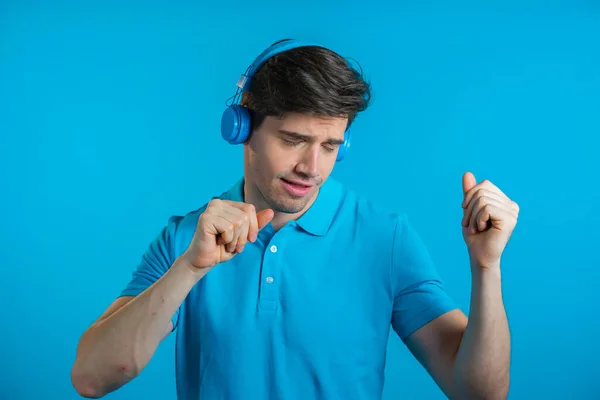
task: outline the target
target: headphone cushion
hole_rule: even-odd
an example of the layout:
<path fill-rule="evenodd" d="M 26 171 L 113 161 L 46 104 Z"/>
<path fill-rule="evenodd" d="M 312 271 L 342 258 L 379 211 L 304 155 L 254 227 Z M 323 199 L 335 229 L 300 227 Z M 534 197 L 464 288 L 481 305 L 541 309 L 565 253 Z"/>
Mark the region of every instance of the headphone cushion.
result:
<path fill-rule="evenodd" d="M 249 138 L 251 123 L 251 118 L 248 109 L 239 105 L 232 105 L 224 110 L 221 121 L 221 134 L 224 140 L 231 144 L 240 144 L 245 142 Z"/>

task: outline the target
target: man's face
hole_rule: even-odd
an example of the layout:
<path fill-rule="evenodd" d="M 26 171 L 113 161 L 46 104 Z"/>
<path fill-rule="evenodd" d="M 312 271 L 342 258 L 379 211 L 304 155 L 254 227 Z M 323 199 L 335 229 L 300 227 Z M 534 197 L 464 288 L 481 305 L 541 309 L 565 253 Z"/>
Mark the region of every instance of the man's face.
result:
<path fill-rule="evenodd" d="M 267 206 L 277 212 L 294 214 L 303 211 L 315 197 L 320 187 L 329 176 L 334 166 L 339 146 L 343 141 L 347 122 L 347 118 L 322 117 L 293 113 L 280 118 L 266 117 L 261 125 L 253 132 L 249 141 L 245 147 L 245 162 L 247 181 L 253 191 L 265 201 Z"/>

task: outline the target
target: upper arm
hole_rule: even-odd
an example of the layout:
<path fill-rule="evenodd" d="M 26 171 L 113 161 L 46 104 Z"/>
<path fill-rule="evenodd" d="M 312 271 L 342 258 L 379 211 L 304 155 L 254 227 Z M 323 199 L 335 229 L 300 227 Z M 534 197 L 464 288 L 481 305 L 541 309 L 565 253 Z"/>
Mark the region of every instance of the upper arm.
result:
<path fill-rule="evenodd" d="M 393 329 L 416 357 L 421 362 L 441 388 L 445 391 L 449 390 L 452 364 L 466 325 L 466 317 L 447 293 L 433 263 L 432 259 L 421 238 L 404 217 L 398 221 L 395 233 L 392 260 L 393 274 L 392 278 L 394 298 L 392 320 Z"/>
<path fill-rule="evenodd" d="M 467 323 L 467 317 L 461 310 L 455 309 L 440 316 L 418 329 L 407 337 L 404 341 L 410 351 L 414 356 L 423 366 L 446 395 L 451 397 L 453 375 L 452 377 L 453 366 Z"/>
<path fill-rule="evenodd" d="M 446 292 L 428 251 L 420 236 L 410 224 L 406 218 L 400 218 L 396 226 L 394 236 L 392 254 L 392 277 L 393 303 L 392 326 L 402 340 L 406 339 L 409 335 L 441 315 L 457 308 L 455 303 Z"/>

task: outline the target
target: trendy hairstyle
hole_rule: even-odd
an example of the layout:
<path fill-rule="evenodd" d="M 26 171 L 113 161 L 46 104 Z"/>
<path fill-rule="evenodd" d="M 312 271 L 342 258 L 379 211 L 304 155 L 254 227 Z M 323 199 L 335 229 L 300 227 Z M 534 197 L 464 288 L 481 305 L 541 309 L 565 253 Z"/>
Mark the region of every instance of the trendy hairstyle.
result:
<path fill-rule="evenodd" d="M 289 112 L 321 116 L 342 117 L 348 118 L 348 128 L 359 113 L 367 109 L 371 101 L 370 85 L 364 78 L 362 72 L 352 67 L 346 59 L 331 50 L 317 46 L 305 46 L 291 49 L 271 57 L 256 71 L 249 89 L 244 93 L 242 103 L 250 110 L 252 117 L 252 128 L 255 129 L 260 126 L 266 116 L 280 117 Z"/>

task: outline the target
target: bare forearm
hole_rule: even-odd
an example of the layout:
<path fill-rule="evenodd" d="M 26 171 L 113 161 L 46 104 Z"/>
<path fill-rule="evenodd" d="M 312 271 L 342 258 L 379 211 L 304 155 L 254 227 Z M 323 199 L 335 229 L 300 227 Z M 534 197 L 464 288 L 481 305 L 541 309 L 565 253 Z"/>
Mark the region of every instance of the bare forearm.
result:
<path fill-rule="evenodd" d="M 172 317 L 191 289 L 201 277 L 185 264 L 182 260 L 178 259 L 162 278 L 153 285 L 112 314 L 91 326 L 83 335 L 78 346 L 76 362 L 73 367 L 72 378 L 77 390 L 91 397 L 100 397 L 119 388 L 136 376 L 148 363 L 162 339 L 167 335 Z"/>
<path fill-rule="evenodd" d="M 454 377 L 459 398 L 505 399 L 508 394 L 510 362 L 510 334 L 502 296 L 500 267 L 482 268 L 476 265 L 472 265 L 472 293 L 469 320 L 457 354 L 454 366 Z"/>

